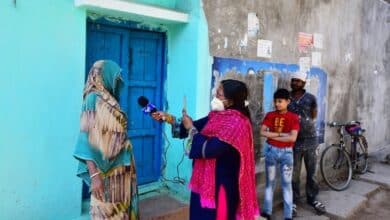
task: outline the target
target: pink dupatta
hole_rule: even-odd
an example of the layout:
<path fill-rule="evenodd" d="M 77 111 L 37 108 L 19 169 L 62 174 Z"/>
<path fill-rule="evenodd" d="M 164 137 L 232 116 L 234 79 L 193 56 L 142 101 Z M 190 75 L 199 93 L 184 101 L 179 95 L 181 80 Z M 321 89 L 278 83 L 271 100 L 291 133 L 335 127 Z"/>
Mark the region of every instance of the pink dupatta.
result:
<path fill-rule="evenodd" d="M 237 212 L 237 219 L 242 219 L 247 220 L 254 219 L 260 214 L 256 196 L 255 173 L 254 146 L 253 148 L 252 125 L 246 116 L 235 110 L 227 110 L 225 111 L 215 112 L 210 112 L 207 123 L 201 132 L 204 135 L 208 137 L 217 137 L 218 139 L 231 145 L 240 153 L 239 184 L 239 204 Z M 215 184 L 216 166 L 216 159 L 195 159 L 192 175 L 189 187 L 194 192 L 199 193 L 201 201 L 201 206 L 205 208 L 216 208 L 215 196 L 216 188 Z"/>

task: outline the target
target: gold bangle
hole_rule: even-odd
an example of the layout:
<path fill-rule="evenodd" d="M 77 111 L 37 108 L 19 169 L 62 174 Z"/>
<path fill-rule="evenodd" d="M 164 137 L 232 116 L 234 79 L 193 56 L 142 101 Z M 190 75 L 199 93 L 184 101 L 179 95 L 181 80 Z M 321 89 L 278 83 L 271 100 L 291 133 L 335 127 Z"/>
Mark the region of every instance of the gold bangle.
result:
<path fill-rule="evenodd" d="M 165 121 L 170 124 L 173 124 L 174 120 L 174 117 L 172 115 L 168 114 L 167 113 Z"/>
<path fill-rule="evenodd" d="M 97 172 L 93 174 L 90 176 L 90 180 L 91 179 L 96 176 L 100 174 L 100 172 Z"/>

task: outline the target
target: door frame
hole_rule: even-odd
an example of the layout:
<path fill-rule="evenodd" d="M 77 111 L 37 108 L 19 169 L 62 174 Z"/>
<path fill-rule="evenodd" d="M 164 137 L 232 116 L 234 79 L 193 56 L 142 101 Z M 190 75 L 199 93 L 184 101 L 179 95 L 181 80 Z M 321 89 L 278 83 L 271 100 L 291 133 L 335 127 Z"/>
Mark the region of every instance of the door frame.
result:
<path fill-rule="evenodd" d="M 161 108 L 161 110 L 165 108 L 167 101 L 167 95 L 165 86 L 167 78 L 167 67 L 168 47 L 167 30 L 160 27 L 155 27 L 147 26 L 138 22 L 123 20 L 115 18 L 115 22 L 111 21 L 103 16 L 97 19 L 93 19 L 87 16 L 86 23 L 86 45 L 87 43 L 88 37 L 87 37 L 89 25 L 92 24 L 102 25 L 115 28 L 122 28 L 126 29 L 130 31 L 133 30 L 133 31 L 157 33 L 162 35 L 162 59 L 161 66 L 162 64 L 160 79 L 160 91 L 157 92 L 161 94 L 160 102 L 161 106 L 156 106 Z M 148 191 L 152 188 L 160 188 L 158 187 L 151 187 L 149 186 L 157 185 L 161 182 L 160 177 L 164 175 L 164 170 L 161 170 L 162 167 L 167 165 L 162 164 L 164 163 L 163 155 L 165 142 L 163 136 L 164 129 L 165 125 L 160 125 L 162 126 L 158 129 L 157 140 L 157 145 L 160 146 L 157 150 L 158 150 L 159 160 L 159 176 L 157 180 L 152 182 L 146 183 L 138 186 L 141 187 L 140 191 L 143 191 L 142 188 L 150 189 L 144 191 Z M 85 59 L 84 63 L 87 64 L 87 49 L 85 52 Z M 89 68 L 86 64 L 86 74 L 89 70 Z M 85 76 L 87 77 L 87 73 Z"/>

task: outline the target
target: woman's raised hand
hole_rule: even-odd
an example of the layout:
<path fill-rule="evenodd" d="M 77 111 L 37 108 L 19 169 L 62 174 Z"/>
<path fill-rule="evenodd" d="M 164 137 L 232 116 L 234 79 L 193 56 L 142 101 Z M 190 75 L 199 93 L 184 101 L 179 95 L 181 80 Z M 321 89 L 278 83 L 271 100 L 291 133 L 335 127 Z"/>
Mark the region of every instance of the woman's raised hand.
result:
<path fill-rule="evenodd" d="M 187 115 L 186 111 L 183 111 L 182 114 L 182 122 L 184 127 L 188 130 L 192 128 L 193 127 L 193 123 L 192 118 Z"/>
<path fill-rule="evenodd" d="M 165 120 L 166 116 L 166 113 L 165 113 L 161 111 L 157 111 L 153 113 L 151 114 L 153 115 L 151 115 L 153 119 L 157 121 L 161 121 Z"/>

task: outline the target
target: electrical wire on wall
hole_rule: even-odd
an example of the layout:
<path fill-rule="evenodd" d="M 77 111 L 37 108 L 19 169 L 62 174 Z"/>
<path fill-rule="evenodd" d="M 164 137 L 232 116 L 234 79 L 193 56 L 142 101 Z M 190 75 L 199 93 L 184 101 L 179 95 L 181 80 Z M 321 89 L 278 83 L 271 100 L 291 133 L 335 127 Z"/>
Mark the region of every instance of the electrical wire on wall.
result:
<path fill-rule="evenodd" d="M 173 179 L 166 178 L 164 177 L 164 173 L 166 169 L 167 163 L 167 154 L 168 150 L 171 146 L 171 144 L 164 130 L 163 133 L 164 139 L 167 145 L 164 150 L 162 161 L 161 172 L 161 181 L 165 182 L 169 182 L 177 184 L 185 185 L 186 184 L 186 180 L 180 176 L 180 171 L 179 169 L 184 160 L 185 154 L 185 140 L 183 140 L 183 153 L 179 162 L 176 167 L 176 169 L 177 175 L 172 178 Z"/>

